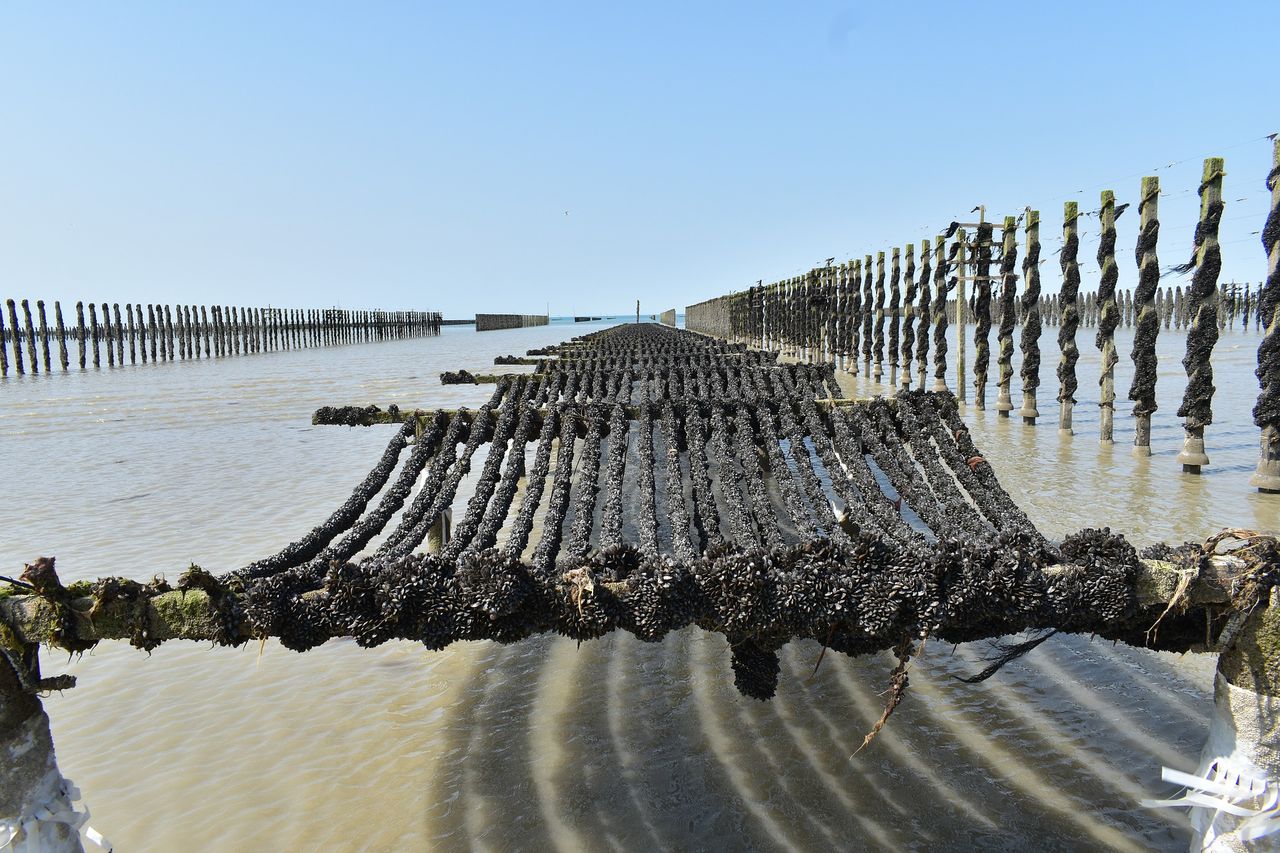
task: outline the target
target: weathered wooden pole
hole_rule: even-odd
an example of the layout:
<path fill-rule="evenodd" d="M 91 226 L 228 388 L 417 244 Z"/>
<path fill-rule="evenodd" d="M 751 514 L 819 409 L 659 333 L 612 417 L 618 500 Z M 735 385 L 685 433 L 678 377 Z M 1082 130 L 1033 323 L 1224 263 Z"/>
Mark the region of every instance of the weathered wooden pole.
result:
<path fill-rule="evenodd" d="M 912 361 L 914 353 L 915 339 L 914 323 L 916 310 L 914 305 L 917 289 L 915 270 L 914 243 L 908 243 L 904 250 L 905 254 L 903 274 L 905 284 L 903 298 L 902 319 L 901 356 L 902 375 L 901 382 L 903 391 L 910 390 L 912 378 Z"/>
<path fill-rule="evenodd" d="M 108 303 L 101 303 L 103 335 L 109 368 L 115 366 L 114 332 L 111 322 L 110 307 Z"/>
<path fill-rule="evenodd" d="M 149 346 L 150 358 L 153 363 L 157 362 L 157 351 L 159 335 L 155 313 L 155 306 L 152 302 L 147 304 L 147 333 L 150 337 Z"/>
<path fill-rule="evenodd" d="M 845 369 L 856 377 L 858 366 L 861 338 L 863 303 L 861 289 L 861 279 L 862 261 L 856 259 L 851 261 L 850 268 L 850 280 L 848 286 L 850 302 L 850 319 L 849 323 L 850 349 L 849 359 Z"/>
<path fill-rule="evenodd" d="M 171 361 L 175 360 L 175 343 L 174 339 L 175 335 L 171 309 L 169 305 L 163 305 L 164 329 L 164 338 L 163 342 L 167 360 Z"/>
<path fill-rule="evenodd" d="M 95 368 L 100 368 L 100 355 L 99 346 L 100 338 L 95 303 L 90 302 L 88 306 L 89 312 L 89 322 L 92 339 L 92 360 Z"/>
<path fill-rule="evenodd" d="M 872 256 L 864 255 L 861 261 L 861 324 L 863 328 L 863 379 L 870 379 L 872 375 L 872 347 L 876 333 L 876 315 L 874 311 L 876 301 L 872 295 L 872 285 L 875 279 L 872 274 Z"/>
<path fill-rule="evenodd" d="M 889 395 L 893 394 L 897 387 L 899 362 L 900 335 L 899 330 L 901 260 L 899 247 L 894 247 L 891 251 L 891 266 L 888 311 L 889 328 L 888 333 L 888 355 L 890 371 L 889 382 Z"/>
<path fill-rule="evenodd" d="M 86 334 L 83 302 L 78 301 L 76 305 L 77 315 L 77 331 L 79 366 L 83 370 L 86 366 Z"/>
<path fill-rule="evenodd" d="M 1150 456 L 1151 417 L 1158 408 L 1155 395 L 1158 359 L 1156 353 L 1156 342 L 1160 325 L 1159 311 L 1155 299 L 1160 274 L 1157 253 L 1159 226 L 1158 213 L 1159 177 L 1143 177 L 1141 186 L 1139 235 L 1135 251 L 1138 270 L 1138 280 L 1134 300 L 1137 316 L 1131 357 L 1134 365 L 1134 374 L 1127 398 L 1134 402 L 1135 432 L 1133 455 L 1140 457 Z"/>
<path fill-rule="evenodd" d="M 1061 317 L 1058 335 L 1058 341 L 1061 354 L 1057 370 L 1059 385 L 1058 399 L 1060 404 L 1059 434 L 1073 435 L 1072 408 L 1075 403 L 1074 393 L 1078 385 L 1075 367 L 1080 355 L 1075 339 L 1080 320 L 1079 307 L 1079 286 L 1081 281 L 1078 262 L 1079 237 L 1078 232 L 1078 203 L 1073 201 L 1064 202 L 1063 245 L 1060 256 L 1062 281 L 1059 297 Z"/>
<path fill-rule="evenodd" d="M 992 317 L 991 304 L 991 281 L 990 270 L 993 241 L 993 225 L 982 220 L 975 237 L 974 275 L 974 307 L 975 323 L 973 384 L 975 389 L 975 407 L 980 410 L 985 410 L 985 391 L 989 370 L 990 355 L 989 342 Z"/>
<path fill-rule="evenodd" d="M 38 361 L 35 330 L 28 300 L 24 299 L 21 302 L 23 311 L 25 327 L 25 334 L 28 354 L 31 366 L 31 371 L 34 375 L 39 373 L 39 365 Z"/>
<path fill-rule="evenodd" d="M 37 300 L 37 313 L 39 325 L 38 332 L 41 340 L 44 370 L 47 374 L 52 369 L 48 327 L 44 300 Z"/>
<path fill-rule="evenodd" d="M 1216 283 L 1221 264 L 1218 230 L 1223 211 L 1222 180 L 1225 173 L 1223 158 L 1210 158 L 1205 161 L 1200 193 L 1201 209 L 1195 235 L 1195 252 L 1192 262 L 1194 273 L 1187 294 L 1187 308 L 1191 321 L 1183 363 L 1188 380 L 1178 415 L 1184 418 L 1184 446 L 1177 459 L 1185 473 L 1198 474 L 1209 461 L 1205 451 L 1204 430 L 1212 421 L 1212 398 L 1214 391 L 1211 355 L 1218 338 L 1216 295 Z"/>
<path fill-rule="evenodd" d="M 923 391 L 926 387 L 929 351 L 929 339 L 931 330 L 932 310 L 931 277 L 932 273 L 931 260 L 931 247 L 930 240 L 921 240 L 920 249 L 921 263 L 919 285 L 919 333 L 916 351 L 917 375 L 917 385 Z"/>
<path fill-rule="evenodd" d="M 134 304 L 134 313 L 136 318 L 137 346 L 140 358 L 143 364 L 147 364 L 147 349 L 146 326 L 141 303 Z"/>
<path fill-rule="evenodd" d="M 1261 445 L 1259 463 L 1249 483 L 1264 492 L 1280 492 L 1280 313 L 1277 309 L 1280 305 L 1280 137 L 1274 144 L 1273 165 L 1265 183 L 1271 194 L 1271 206 L 1262 231 L 1261 241 L 1267 257 L 1267 278 L 1257 291 L 1261 321 L 1256 327 L 1265 330 L 1258 349 L 1256 374 L 1261 390 L 1253 411 L 1254 422 L 1261 430 Z"/>
<path fill-rule="evenodd" d="M 0 310 L 0 375 L 7 376 L 8 370 L 8 358 L 6 336 L 7 335 L 4 318 L 4 312 Z"/>
<path fill-rule="evenodd" d="M 1097 259 L 1100 270 L 1097 304 L 1099 311 L 1098 329 L 1094 343 L 1101 353 L 1100 378 L 1100 444 L 1113 444 L 1113 423 L 1115 399 L 1114 370 L 1118 360 L 1113 333 L 1119 322 L 1115 293 L 1118 276 L 1118 268 L 1115 257 L 1116 230 L 1115 226 L 1116 212 L 1114 192 L 1105 189 L 1101 194 L 1100 223 L 1100 240 Z"/>
<path fill-rule="evenodd" d="M 133 306 L 130 302 L 125 304 L 127 322 L 130 360 L 130 364 L 137 364 L 137 330 L 134 317 Z"/>
<path fill-rule="evenodd" d="M 1039 414 L 1037 407 L 1036 394 L 1039 383 L 1040 356 L 1039 341 L 1042 332 L 1041 309 L 1041 292 L 1039 268 L 1040 242 L 1040 211 L 1028 209 L 1026 213 L 1025 230 L 1026 253 L 1023 265 L 1024 294 L 1022 300 L 1024 317 L 1020 341 L 1022 360 L 1021 368 L 1022 406 L 1019 412 L 1025 424 L 1034 425 Z"/>
<path fill-rule="evenodd" d="M 939 238 L 935 248 L 936 280 L 939 284 L 938 311 L 939 322 L 935 327 L 934 347 L 935 353 L 935 391 L 946 391 L 946 340 L 948 291 L 957 293 L 955 314 L 957 346 L 957 400 L 964 403 L 966 382 L 964 357 L 965 345 L 963 324 L 965 319 L 964 304 L 965 246 L 965 232 L 961 228 L 956 234 L 947 260 L 942 257 L 944 238 Z M 953 273 L 948 282 L 945 274 L 949 271 Z"/>
<path fill-rule="evenodd" d="M 875 292 L 875 323 L 874 346 L 875 365 L 872 378 L 878 384 L 882 382 L 885 338 L 885 252 L 877 252 L 876 267 Z"/>
<path fill-rule="evenodd" d="M 66 339 L 66 330 L 59 301 L 55 301 L 55 324 L 59 347 L 59 360 L 63 370 L 66 371 L 69 366 L 69 357 Z"/>
<path fill-rule="evenodd" d="M 1008 216 L 1004 219 L 1002 235 L 1000 319 L 997 339 L 999 344 L 998 367 L 998 390 L 996 409 L 1000 417 L 1008 417 L 1013 408 L 1011 397 L 1011 381 L 1013 373 L 1012 360 L 1014 348 L 1013 335 L 1017 314 L 1016 284 L 1017 226 L 1016 217 Z"/>
<path fill-rule="evenodd" d="M 113 304 L 113 316 L 117 357 L 117 362 L 120 366 L 124 366 L 124 336 L 122 319 L 118 302 Z"/>

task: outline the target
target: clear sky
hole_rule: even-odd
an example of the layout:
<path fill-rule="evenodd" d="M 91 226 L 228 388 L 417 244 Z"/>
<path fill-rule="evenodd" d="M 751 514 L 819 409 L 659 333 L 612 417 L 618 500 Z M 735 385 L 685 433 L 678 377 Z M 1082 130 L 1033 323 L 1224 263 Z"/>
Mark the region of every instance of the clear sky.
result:
<path fill-rule="evenodd" d="M 0 18 L 0 297 L 439 309 L 459 318 L 478 310 L 565 313 L 659 311 L 798 272 L 833 255 L 841 259 L 929 237 L 982 202 L 994 217 L 1038 206 L 1045 222 L 1045 291 L 1058 289 L 1055 244 L 1065 198 L 1093 211 L 1102 188 L 1135 202 L 1141 174 L 1163 178 L 1161 264 L 1188 259 L 1202 157 L 1227 157 L 1224 279 L 1258 282 L 1266 267 L 1258 236 L 1267 207 L 1268 134 L 1280 129 L 1276 94 L 1276 2 L 894 3 L 236 3 L 220 3 L 90 2 L 5 4 Z M 1121 287 L 1133 287 L 1136 208 L 1121 219 Z M 1086 221 L 1082 257 L 1096 253 L 1096 225 Z"/>

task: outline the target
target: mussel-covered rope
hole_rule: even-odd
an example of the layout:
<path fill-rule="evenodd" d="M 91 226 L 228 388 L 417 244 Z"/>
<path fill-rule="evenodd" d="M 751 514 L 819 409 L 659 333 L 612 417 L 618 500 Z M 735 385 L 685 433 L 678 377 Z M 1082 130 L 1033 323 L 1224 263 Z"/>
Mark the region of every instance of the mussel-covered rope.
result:
<path fill-rule="evenodd" d="M 551 463 L 553 445 L 558 433 L 560 418 L 556 409 L 549 409 L 544 416 L 534 463 L 528 477 L 528 483 L 519 512 L 514 522 L 507 542 L 503 549 L 504 556 L 519 559 L 528 544 L 537 510 L 540 504 Z"/>
<path fill-rule="evenodd" d="M 277 571 L 303 564 L 318 554 L 339 534 L 345 531 L 358 519 L 374 496 L 380 492 L 395 469 L 400 455 L 415 431 L 414 421 L 406 421 L 392 438 L 379 461 L 341 506 L 326 521 L 312 529 L 306 536 L 291 543 L 275 554 L 250 564 L 240 571 L 247 578 L 262 577 Z"/>

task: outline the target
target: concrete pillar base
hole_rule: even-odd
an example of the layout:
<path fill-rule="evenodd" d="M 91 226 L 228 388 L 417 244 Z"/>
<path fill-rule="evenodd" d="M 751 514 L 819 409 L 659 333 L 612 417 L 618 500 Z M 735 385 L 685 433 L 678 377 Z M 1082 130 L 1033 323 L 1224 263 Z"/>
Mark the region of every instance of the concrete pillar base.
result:
<path fill-rule="evenodd" d="M 1197 435 L 1189 430 L 1184 439 L 1184 445 L 1176 460 L 1182 466 L 1185 473 L 1199 474 L 1202 467 L 1209 464 L 1209 459 L 1206 455 L 1202 431 Z"/>
<path fill-rule="evenodd" d="M 1280 492 L 1280 436 L 1274 428 L 1268 427 L 1263 430 L 1261 438 L 1261 444 L 1259 461 L 1255 472 L 1250 480 L 1250 484 L 1264 492 Z"/>
<path fill-rule="evenodd" d="M 1024 392 L 1022 406 L 1018 413 L 1024 420 L 1024 424 L 1034 425 L 1036 420 L 1039 416 L 1034 395 L 1028 392 Z"/>

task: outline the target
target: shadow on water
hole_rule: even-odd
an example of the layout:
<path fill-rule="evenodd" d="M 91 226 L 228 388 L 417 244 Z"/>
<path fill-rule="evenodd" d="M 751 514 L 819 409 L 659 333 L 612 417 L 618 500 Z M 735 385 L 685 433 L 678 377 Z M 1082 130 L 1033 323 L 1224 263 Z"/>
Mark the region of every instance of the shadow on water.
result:
<path fill-rule="evenodd" d="M 979 670 L 984 649 L 931 643 L 912 669 L 912 688 L 876 742 L 858 753 L 863 737 L 880 713 L 892 661 L 888 654 L 852 659 L 830 653 L 811 679 L 819 645 L 808 641 L 783 648 L 779 694 L 771 703 L 746 699 L 733 688 L 725 640 L 688 628 L 652 645 L 621 634 L 578 646 L 563 638 L 538 638 L 516 648 L 499 648 L 471 679 L 464 701 L 449 711 L 450 744 L 434 789 L 429 834 L 440 846 L 498 849 L 849 849 L 851 845 L 925 850 L 1016 849 L 1034 837 L 1039 849 L 1185 849 L 1189 835 L 1165 815 L 1138 809 L 1137 799 L 1159 792 L 1159 765 L 1194 765 L 1210 708 L 1205 672 L 1175 668 L 1157 654 L 1108 647 L 1081 637 L 1056 638 L 981 685 L 965 685 L 952 678 Z"/>

